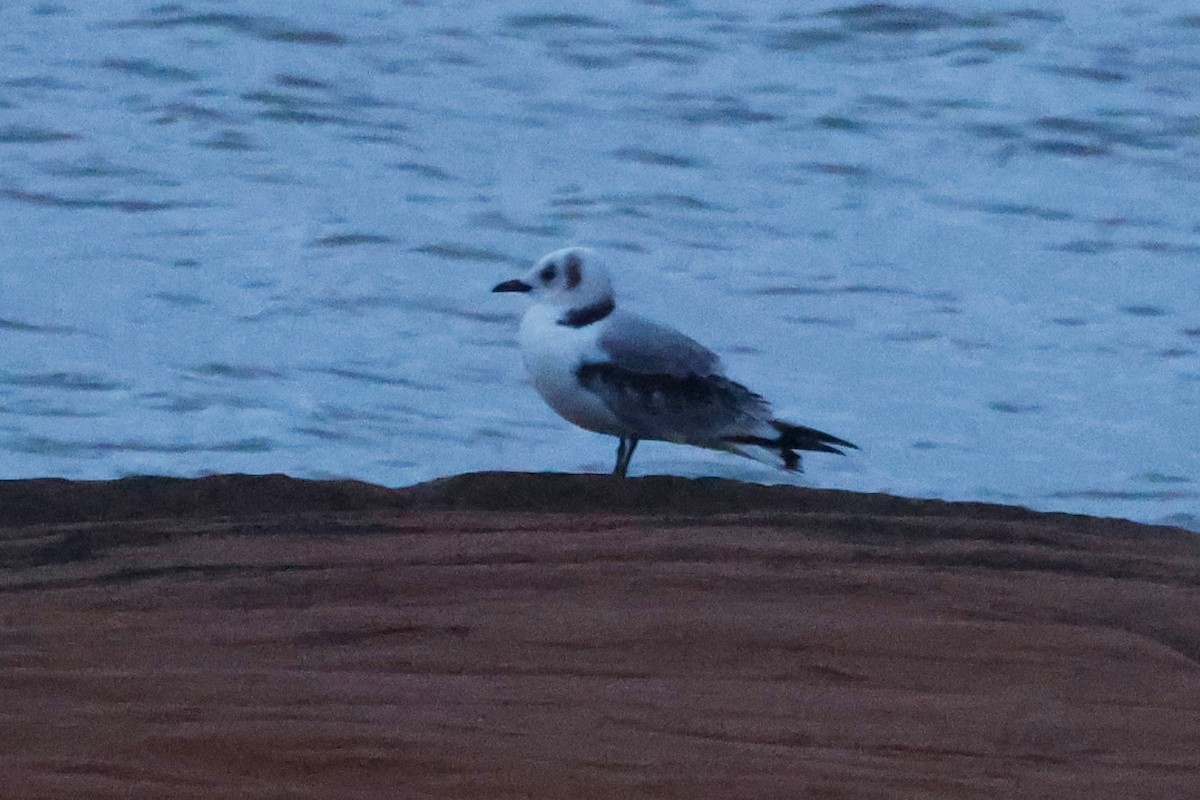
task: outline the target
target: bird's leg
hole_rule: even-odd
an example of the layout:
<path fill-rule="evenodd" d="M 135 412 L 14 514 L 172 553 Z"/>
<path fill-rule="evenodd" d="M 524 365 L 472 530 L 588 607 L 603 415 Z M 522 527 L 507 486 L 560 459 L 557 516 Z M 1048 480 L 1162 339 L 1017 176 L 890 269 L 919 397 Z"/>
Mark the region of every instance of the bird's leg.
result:
<path fill-rule="evenodd" d="M 620 436 L 617 454 L 616 463 L 612 474 L 615 476 L 625 477 L 625 472 L 627 468 L 626 457 L 626 452 L 628 444 L 626 438 Z"/>
<path fill-rule="evenodd" d="M 633 436 L 629 441 L 629 445 L 625 457 L 625 466 L 627 470 L 635 450 L 640 440 Z M 625 471 L 622 471 L 623 476 Z"/>
<path fill-rule="evenodd" d="M 619 442 L 616 465 L 612 474 L 625 478 L 627 472 L 628 466 L 634 452 L 640 440 L 635 437 L 626 438 L 621 437 Z"/>

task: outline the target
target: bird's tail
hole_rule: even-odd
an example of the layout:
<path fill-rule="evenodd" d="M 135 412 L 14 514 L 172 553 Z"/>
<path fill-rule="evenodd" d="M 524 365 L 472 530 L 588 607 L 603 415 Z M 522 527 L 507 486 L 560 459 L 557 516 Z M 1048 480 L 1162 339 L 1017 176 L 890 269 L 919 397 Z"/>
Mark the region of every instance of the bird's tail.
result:
<path fill-rule="evenodd" d="M 858 449 L 856 445 L 845 440 L 810 427 L 796 425 L 779 420 L 771 420 L 769 424 L 779 432 L 778 446 L 788 449 L 827 452 L 844 455 L 843 451 L 837 448 Z"/>
<path fill-rule="evenodd" d="M 796 425 L 779 420 L 770 420 L 769 424 L 777 433 L 777 437 L 747 435 L 726 437 L 732 451 L 757 460 L 764 460 L 761 448 L 771 455 L 783 459 L 782 468 L 802 472 L 800 455 L 795 451 L 806 451 L 825 452 L 844 455 L 842 448 L 859 449 L 855 445 L 843 439 L 810 427 Z M 751 445 L 751 449 L 742 446 Z"/>

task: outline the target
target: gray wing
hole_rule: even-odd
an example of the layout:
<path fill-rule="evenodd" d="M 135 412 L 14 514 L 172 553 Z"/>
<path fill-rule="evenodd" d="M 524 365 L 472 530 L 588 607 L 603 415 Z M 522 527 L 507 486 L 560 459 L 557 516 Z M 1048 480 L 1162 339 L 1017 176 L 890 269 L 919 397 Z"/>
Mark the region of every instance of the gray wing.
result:
<path fill-rule="evenodd" d="M 597 342 L 608 360 L 615 366 L 639 373 L 671 375 L 675 377 L 719 375 L 724 371 L 719 357 L 699 343 L 674 329 L 654 323 L 636 315 L 615 311 Z"/>
<path fill-rule="evenodd" d="M 771 418 L 769 403 L 747 388 L 723 376 L 718 356 L 683 334 L 632 315 L 624 315 L 608 325 L 598 341 L 606 360 L 582 365 L 577 374 L 580 385 L 597 394 L 633 437 L 721 447 L 729 437 L 756 435 Z"/>

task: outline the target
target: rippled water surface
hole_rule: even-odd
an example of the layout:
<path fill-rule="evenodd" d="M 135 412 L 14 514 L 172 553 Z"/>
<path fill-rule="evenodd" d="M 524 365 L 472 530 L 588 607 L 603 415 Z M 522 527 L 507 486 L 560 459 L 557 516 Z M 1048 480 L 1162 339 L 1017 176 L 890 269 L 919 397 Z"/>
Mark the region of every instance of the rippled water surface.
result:
<path fill-rule="evenodd" d="M 7 3 L 0 12 L 0 476 L 112 477 L 130 473 L 285 472 L 301 476 L 351 476 L 396 486 L 469 469 L 608 470 L 615 442 L 572 428 L 545 408 L 523 377 L 514 337 L 523 299 L 488 292 L 545 252 L 573 242 L 593 245 L 609 260 L 623 303 L 679 327 L 722 353 L 732 375 L 772 398 L 783 416 L 826 429 L 863 446 L 852 458 L 810 455 L 803 481 L 820 486 L 1007 502 L 1200 526 L 1200 14 L 1185 2 L 810 5 L 669 0 L 565 4 L 528 2 L 140 3 Z M 633 471 L 791 480 L 749 460 L 651 442 L 638 452 Z"/>

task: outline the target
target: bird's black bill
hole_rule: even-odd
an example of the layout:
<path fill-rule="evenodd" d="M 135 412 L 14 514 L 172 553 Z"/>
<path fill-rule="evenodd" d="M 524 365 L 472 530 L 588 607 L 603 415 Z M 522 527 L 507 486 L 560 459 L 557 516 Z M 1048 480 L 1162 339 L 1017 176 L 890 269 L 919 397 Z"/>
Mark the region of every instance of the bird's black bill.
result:
<path fill-rule="evenodd" d="M 493 288 L 492 292 L 528 292 L 532 290 L 532 286 L 518 279 L 514 279 L 499 284 Z"/>

